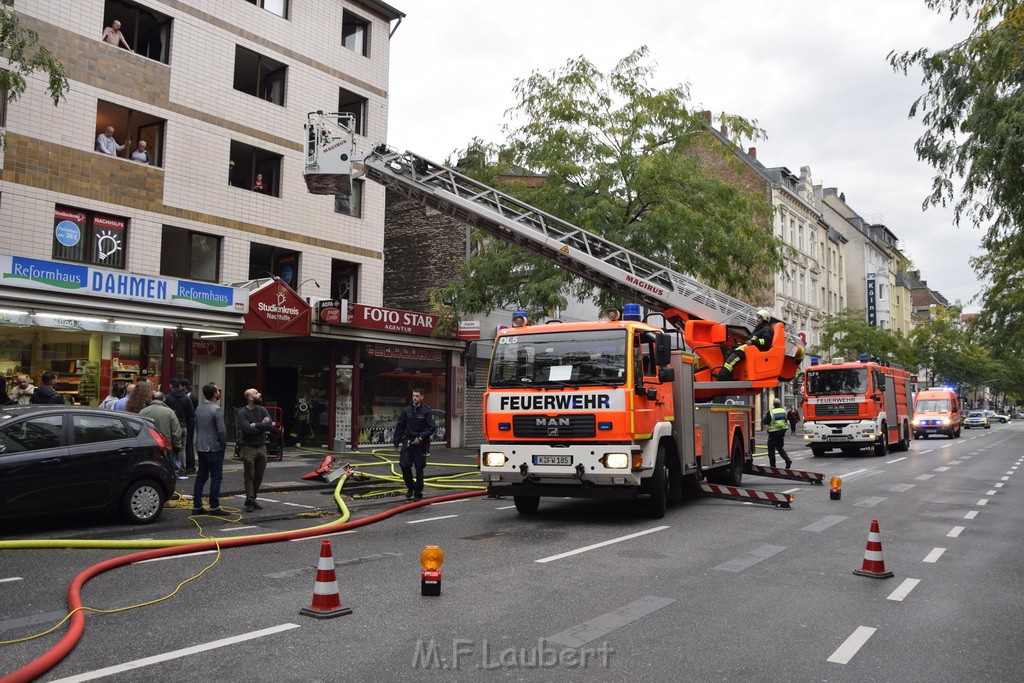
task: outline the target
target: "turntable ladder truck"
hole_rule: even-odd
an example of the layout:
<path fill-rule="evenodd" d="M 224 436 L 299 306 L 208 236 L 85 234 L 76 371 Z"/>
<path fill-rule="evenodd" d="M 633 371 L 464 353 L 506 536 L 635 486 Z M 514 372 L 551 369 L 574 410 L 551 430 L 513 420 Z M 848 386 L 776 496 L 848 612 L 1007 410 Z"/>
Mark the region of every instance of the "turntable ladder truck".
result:
<path fill-rule="evenodd" d="M 786 333 L 781 322 L 774 323 L 774 345 L 763 351 L 751 348 L 731 381 L 713 381 L 712 372 L 723 362 L 727 343 L 744 340 L 755 326 L 756 313 L 753 307 L 413 152 L 398 152 L 382 145 L 356 159 L 354 141 L 343 114 L 312 112 L 306 123 L 304 175 L 311 194 L 346 193 L 353 178 L 363 177 L 551 261 L 599 286 L 659 312 L 684 337 L 685 349 L 673 349 L 671 334 L 640 319 L 639 305 L 627 306 L 626 314 L 595 322 L 528 325 L 525 320 L 496 334 L 483 406 L 486 444 L 480 447 L 480 470 L 492 496 L 512 495 L 521 514 L 535 512 L 542 495 L 641 500 L 652 517 L 662 517 L 668 497 L 681 494 L 684 481 L 710 480 L 726 486 L 704 492 L 788 507 L 791 496 L 738 488 L 745 468 L 752 466 L 754 416 L 752 405 L 703 402 L 718 397 L 755 394 L 794 378 L 804 351 L 797 337 Z"/>

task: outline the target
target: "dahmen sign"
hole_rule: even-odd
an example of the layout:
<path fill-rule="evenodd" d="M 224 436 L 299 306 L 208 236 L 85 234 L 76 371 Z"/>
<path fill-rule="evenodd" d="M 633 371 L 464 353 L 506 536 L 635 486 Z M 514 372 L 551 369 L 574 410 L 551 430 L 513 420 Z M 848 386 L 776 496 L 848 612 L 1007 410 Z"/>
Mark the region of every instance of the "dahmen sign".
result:
<path fill-rule="evenodd" d="M 265 331 L 304 336 L 308 336 L 310 332 L 311 309 L 305 301 L 281 280 L 273 280 L 250 294 L 249 301 L 250 310 L 244 319 L 244 329 Z"/>

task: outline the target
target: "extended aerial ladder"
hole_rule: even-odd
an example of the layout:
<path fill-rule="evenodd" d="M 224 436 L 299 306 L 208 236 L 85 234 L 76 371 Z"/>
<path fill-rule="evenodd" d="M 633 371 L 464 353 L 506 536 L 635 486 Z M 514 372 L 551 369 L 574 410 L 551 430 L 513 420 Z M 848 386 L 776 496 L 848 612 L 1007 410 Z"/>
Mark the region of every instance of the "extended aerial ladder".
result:
<path fill-rule="evenodd" d="M 747 350 L 747 361 L 738 366 L 731 381 L 712 381 L 712 371 L 721 365 L 728 344 L 745 340 L 756 325 L 755 308 L 685 275 L 672 270 L 455 171 L 411 152 L 399 152 L 382 145 L 356 160 L 353 137 L 342 122 L 344 114 L 315 112 L 308 114 L 305 142 L 306 165 L 304 173 L 311 194 L 335 194 L 351 178 L 330 182 L 331 169 L 344 169 L 350 164 L 352 177 L 364 176 L 414 200 L 551 261 L 602 288 L 661 312 L 666 320 L 682 332 L 685 343 L 701 361 L 694 380 L 697 398 L 758 393 L 794 377 L 804 352 L 798 337 L 785 331 L 781 322 L 774 321 L 775 341 L 767 351 Z"/>

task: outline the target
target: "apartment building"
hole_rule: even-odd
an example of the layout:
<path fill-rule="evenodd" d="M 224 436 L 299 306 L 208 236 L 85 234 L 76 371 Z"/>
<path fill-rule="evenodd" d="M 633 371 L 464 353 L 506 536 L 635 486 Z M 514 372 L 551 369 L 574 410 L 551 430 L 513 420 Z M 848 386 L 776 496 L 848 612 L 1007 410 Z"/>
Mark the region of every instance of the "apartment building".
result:
<path fill-rule="evenodd" d="M 356 181 L 351 196 L 310 195 L 303 180 L 303 124 L 309 111 L 342 111 L 355 117 L 358 153 L 386 140 L 390 38 L 405 14 L 378 0 L 18 0 L 14 8 L 65 65 L 71 87 L 66 100 L 55 109 L 39 76 L 5 114 L 6 150 L 0 153 L 0 268 L 0 371 L 9 376 L 57 371 L 64 396 L 74 403 L 95 404 L 116 384 L 146 377 L 163 387 L 172 376 L 188 377 L 197 386 L 213 380 L 225 386 L 225 407 L 237 405 L 245 388 L 257 385 L 292 441 L 337 447 L 384 440 L 413 383 L 425 385 L 444 431 L 450 431 L 448 378 L 461 344 L 429 336 L 434 319 L 423 311 L 402 311 L 383 307 L 385 188 Z M 100 39 L 116 20 L 125 39 L 116 45 Z"/>

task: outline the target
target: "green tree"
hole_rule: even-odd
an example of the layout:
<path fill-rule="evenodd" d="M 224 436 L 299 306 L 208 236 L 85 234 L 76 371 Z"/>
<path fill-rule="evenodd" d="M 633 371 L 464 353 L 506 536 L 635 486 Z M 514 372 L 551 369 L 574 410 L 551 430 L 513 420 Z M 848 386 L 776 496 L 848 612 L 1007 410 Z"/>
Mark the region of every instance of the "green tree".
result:
<path fill-rule="evenodd" d="M 8 60 L 7 68 L 0 68 L 0 90 L 9 102 L 16 101 L 25 91 L 27 87 L 26 77 L 38 71 L 43 73 L 48 79 L 47 92 L 57 106 L 69 90 L 68 80 L 63 65 L 47 47 L 41 44 L 39 36 L 37 32 L 24 26 L 18 13 L 13 10 L 13 0 L 0 0 L 0 51 Z"/>
<path fill-rule="evenodd" d="M 501 188 L 517 198 L 678 271 L 686 272 L 736 296 L 758 295 L 781 262 L 781 246 L 770 233 L 771 206 L 765 196 L 746 192 L 709 174 L 695 153 L 703 147 L 725 155 L 721 144 L 710 145 L 702 113 L 688 109 L 690 95 L 686 85 L 658 91 L 647 85 L 655 70 L 647 61 L 647 48 L 640 48 L 619 62 L 607 75 L 581 56 L 550 73 L 536 72 L 516 83 L 514 90 L 518 103 L 508 112 L 507 141 L 501 148 L 476 140 L 463 152 L 463 167 L 477 179 L 489 184 L 514 175 L 517 167 L 543 174 L 543 183 L 511 182 Z M 478 235 L 460 280 L 443 289 L 440 297 L 462 312 L 485 312 L 501 307 L 521 308 L 535 316 L 565 305 L 569 295 L 607 305 L 620 303 L 554 264 L 533 257 L 512 245 Z M 753 121 L 724 114 L 719 117 L 737 139 L 757 139 L 763 134 Z"/>
<path fill-rule="evenodd" d="M 1013 336 L 1013 343 L 1022 344 L 1020 319 L 1024 313 L 1024 288 L 1019 275 L 1024 253 L 1024 148 L 1024 4 L 1019 0 L 924 0 L 928 7 L 939 12 L 948 12 L 951 20 L 963 15 L 973 23 L 968 37 L 945 49 L 890 53 L 889 60 L 894 69 L 905 74 L 912 66 L 921 68 L 926 92 L 912 104 L 910 117 L 919 116 L 927 129 L 914 145 L 918 156 L 936 170 L 931 192 L 924 206 L 953 204 L 956 224 L 966 221 L 987 231 L 981 245 L 988 254 L 972 261 L 977 271 L 988 284 L 983 292 L 982 325 L 991 331 Z M 958 192 L 953 185 L 958 180 L 962 181 Z"/>
<path fill-rule="evenodd" d="M 908 339 L 890 330 L 867 324 L 866 311 L 850 309 L 840 314 L 829 316 L 823 321 L 820 348 L 814 352 L 840 356 L 852 361 L 865 353 L 910 369 L 917 368 L 917 357 Z"/>

